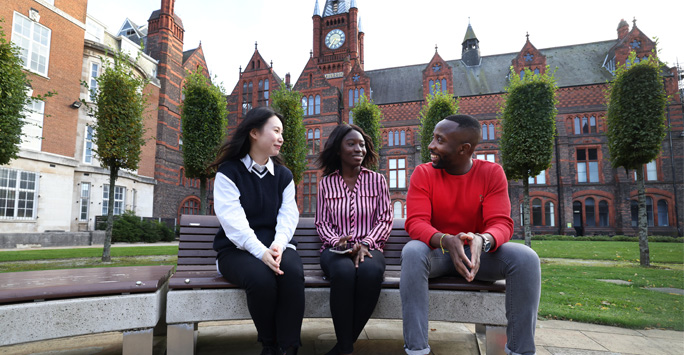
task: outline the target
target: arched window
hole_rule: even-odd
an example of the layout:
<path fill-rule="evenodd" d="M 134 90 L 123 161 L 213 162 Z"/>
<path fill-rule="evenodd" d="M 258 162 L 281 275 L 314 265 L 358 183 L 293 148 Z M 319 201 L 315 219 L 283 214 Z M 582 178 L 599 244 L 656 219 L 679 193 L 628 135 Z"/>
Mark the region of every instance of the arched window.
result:
<path fill-rule="evenodd" d="M 650 227 L 654 226 L 653 204 L 653 199 L 647 195 L 646 200 L 646 209 L 647 213 L 648 225 Z"/>
<path fill-rule="evenodd" d="M 540 199 L 536 198 L 532 200 L 532 225 L 535 226 L 539 226 L 543 225 L 542 216 L 542 203 Z"/>
<path fill-rule="evenodd" d="M 358 97 L 365 96 L 365 91 L 362 87 L 360 90 L 360 96 Z"/>
<path fill-rule="evenodd" d="M 631 220 L 631 226 L 633 227 L 637 227 L 638 225 L 638 202 L 635 200 L 631 200 L 630 204 Z"/>
<path fill-rule="evenodd" d="M 269 83 L 269 79 L 265 79 L 264 84 L 264 97 L 267 101 L 269 98 L 269 92 L 270 88 Z M 268 106 L 268 101 L 267 104 Z"/>
<path fill-rule="evenodd" d="M 315 114 L 320 114 L 321 110 L 321 99 L 320 95 L 316 95 L 315 98 Z"/>
<path fill-rule="evenodd" d="M 525 74 L 524 69 L 521 69 L 520 74 L 520 78 L 523 79 Z"/>
<path fill-rule="evenodd" d="M 353 89 L 349 89 L 348 102 L 349 107 L 353 107 L 354 105 L 354 98 Z"/>
<path fill-rule="evenodd" d="M 400 140 L 400 144 L 402 145 L 406 145 L 406 135 L 405 130 L 401 130 L 400 135 L 401 133 Z"/>
<path fill-rule="evenodd" d="M 251 105 L 252 101 L 253 89 L 253 83 L 250 81 L 248 84 L 248 95 L 247 100 L 250 105 Z"/>
<path fill-rule="evenodd" d="M 482 140 L 488 140 L 488 133 L 487 126 L 486 124 L 482 124 Z"/>
<path fill-rule="evenodd" d="M 308 102 L 306 97 L 303 97 L 302 100 L 302 105 L 303 115 L 306 116 L 308 111 Z"/>
<path fill-rule="evenodd" d="M 442 92 L 447 93 L 448 93 L 447 86 L 447 84 L 446 79 L 442 79 L 441 82 L 441 88 Z"/>
<path fill-rule="evenodd" d="M 258 85 L 258 99 L 262 99 L 263 93 L 263 80 L 259 80 Z"/>
<path fill-rule="evenodd" d="M 592 198 L 587 198 L 585 201 L 585 211 L 586 225 L 589 226 L 596 226 L 595 213 L 595 200 Z"/>
<path fill-rule="evenodd" d="M 547 201 L 545 205 L 545 225 L 547 226 L 551 226 L 551 227 L 555 226 L 555 216 L 554 203 L 549 201 Z"/>
<path fill-rule="evenodd" d="M 539 69 L 537 68 L 535 68 L 534 73 L 535 75 L 539 75 L 540 73 Z"/>
<path fill-rule="evenodd" d="M 354 107 L 357 103 L 358 105 L 359 97 L 359 89 L 354 89 Z"/>
<path fill-rule="evenodd" d="M 395 201 L 393 204 L 394 219 L 395 218 L 403 218 L 402 213 L 403 209 L 402 207 L 402 203 L 399 201 Z"/>
<path fill-rule="evenodd" d="M 400 145 L 400 138 L 399 131 L 395 131 L 394 134 L 394 145 L 396 146 Z"/>
<path fill-rule="evenodd" d="M 185 177 L 184 172 L 184 168 L 180 168 L 179 173 L 179 183 L 177 183 L 181 186 L 184 186 L 184 179 Z"/>
<path fill-rule="evenodd" d="M 351 124 L 354 124 L 353 117 L 353 113 L 351 110 L 349 113 L 349 122 L 347 123 Z"/>
<path fill-rule="evenodd" d="M 495 138 L 495 128 L 493 123 L 491 123 L 488 125 L 489 133 L 489 138 L 490 140 L 494 140 Z"/>
<path fill-rule="evenodd" d="M 312 85 L 312 81 L 313 75 L 311 74 L 309 74 L 309 87 L 313 86 Z"/>
<path fill-rule="evenodd" d="M 604 227 L 610 226 L 609 225 L 609 211 L 608 202 L 602 199 L 599 203 L 599 208 L 598 206 L 599 214 L 599 226 Z"/>
<path fill-rule="evenodd" d="M 314 139 L 313 143 L 314 147 L 314 154 L 316 154 L 320 153 L 321 140 L 320 139 L 320 129 L 316 128 L 314 131 Z"/>
<path fill-rule="evenodd" d="M 199 199 L 195 197 L 191 197 L 183 202 L 181 205 L 179 210 L 180 214 L 199 215 L 200 203 Z"/>
<path fill-rule="evenodd" d="M 393 131 L 389 131 L 388 134 L 388 146 L 393 146 L 394 144 L 394 133 Z"/>
<path fill-rule="evenodd" d="M 658 220 L 658 226 L 669 226 L 669 221 L 668 204 L 666 200 L 662 199 L 660 200 L 659 200 L 657 204 Z"/>
<path fill-rule="evenodd" d="M 432 95 L 434 94 L 434 80 L 429 80 L 429 94 Z"/>
<path fill-rule="evenodd" d="M 574 120 L 574 133 L 577 135 L 581 134 L 581 130 L 580 119 L 579 117 L 575 117 Z"/>
<path fill-rule="evenodd" d="M 309 129 L 307 132 L 307 140 L 308 154 L 311 155 L 314 153 L 314 133 L 312 129 Z"/>
<path fill-rule="evenodd" d="M 308 101 L 308 115 L 313 115 L 314 113 L 314 98 L 313 96 L 309 96 Z"/>
<path fill-rule="evenodd" d="M 588 121 L 587 117 L 583 117 L 581 118 L 582 124 L 582 133 L 589 133 L 589 128 Z"/>
<path fill-rule="evenodd" d="M 597 127 L 596 120 L 595 116 L 590 116 L 589 121 L 590 129 L 590 133 L 596 133 L 597 131 Z"/>

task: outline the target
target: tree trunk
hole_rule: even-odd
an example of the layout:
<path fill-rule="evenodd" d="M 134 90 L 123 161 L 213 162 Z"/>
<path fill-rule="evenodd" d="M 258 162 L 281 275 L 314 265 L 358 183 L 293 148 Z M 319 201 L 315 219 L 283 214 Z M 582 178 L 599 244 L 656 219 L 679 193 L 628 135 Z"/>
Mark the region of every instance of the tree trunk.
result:
<path fill-rule="evenodd" d="M 207 187 L 207 181 L 206 177 L 202 177 L 198 180 L 200 180 L 200 215 L 207 215 L 208 213 L 207 208 L 208 210 Z"/>
<path fill-rule="evenodd" d="M 107 216 L 107 220 L 106 233 L 104 243 L 102 258 L 102 262 L 111 262 L 111 258 L 110 253 L 112 236 L 113 224 L 114 199 L 115 189 L 115 183 L 117 179 L 118 173 L 118 167 L 110 167 L 109 186 L 109 194 Z"/>
<path fill-rule="evenodd" d="M 531 234 L 530 213 L 530 207 L 529 186 L 529 182 L 528 178 L 524 178 L 523 181 L 524 194 L 523 203 L 523 208 L 524 230 L 524 238 L 526 246 L 531 247 L 531 240 L 532 232 Z"/>
<path fill-rule="evenodd" d="M 646 201 L 644 177 L 643 167 L 636 168 L 638 197 L 638 215 L 639 237 L 640 261 L 641 266 L 650 267 L 650 260 L 648 242 L 648 222 L 646 206 Z"/>

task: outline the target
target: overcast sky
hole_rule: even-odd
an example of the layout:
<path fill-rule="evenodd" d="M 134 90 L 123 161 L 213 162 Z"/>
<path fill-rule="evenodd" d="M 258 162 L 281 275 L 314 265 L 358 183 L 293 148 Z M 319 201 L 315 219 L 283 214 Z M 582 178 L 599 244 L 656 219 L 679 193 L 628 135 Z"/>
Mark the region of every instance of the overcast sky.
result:
<path fill-rule="evenodd" d="M 659 39 L 660 58 L 672 66 L 678 61 L 684 66 L 684 45 L 682 19 L 684 12 L 684 0 L 624 0 L 620 1 L 588 0 L 563 1 L 561 5 L 553 5 L 556 1 L 531 0 L 519 2 L 497 0 L 481 1 L 429 0 L 356 0 L 365 36 L 365 70 L 426 63 L 432 58 L 437 44 L 441 56 L 446 60 L 460 59 L 461 45 L 469 20 L 480 43 L 482 56 L 517 52 L 523 47 L 528 31 L 533 45 L 540 49 L 616 39 L 618 22 L 624 18 L 632 27 L 632 19 L 636 17 L 637 27 L 650 37 Z M 272 60 L 275 72 L 282 78 L 289 72 L 294 83 L 303 70 L 312 48 L 312 18 L 315 0 L 176 0 L 175 13 L 182 18 L 185 31 L 184 50 L 196 48 L 201 41 L 210 72 L 221 81 L 229 94 L 238 80 L 239 66 L 245 67 L 254 52 L 254 42 L 258 42 L 259 51 L 268 62 Z M 161 0 L 88 0 L 88 12 L 107 26 L 115 35 L 127 17 L 139 25 L 146 24 L 151 12 L 161 7 Z M 319 6 L 322 10 L 326 0 L 319 0 Z"/>

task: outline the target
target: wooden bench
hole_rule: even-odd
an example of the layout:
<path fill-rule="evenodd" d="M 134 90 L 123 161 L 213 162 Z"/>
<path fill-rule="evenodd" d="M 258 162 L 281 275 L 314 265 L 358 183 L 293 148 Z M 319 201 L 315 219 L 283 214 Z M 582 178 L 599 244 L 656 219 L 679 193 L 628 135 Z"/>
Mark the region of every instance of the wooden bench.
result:
<path fill-rule="evenodd" d="M 167 354 L 193 354 L 196 338 L 197 322 L 209 321 L 251 319 L 246 304 L 245 292 L 227 281 L 217 272 L 215 262 L 216 253 L 212 248 L 214 237 L 219 227 L 218 219 L 214 216 L 183 215 L 180 220 L 181 228 L 177 270 L 170 280 L 167 298 Z M 467 282 L 461 277 L 443 277 L 430 280 L 430 320 L 475 323 L 481 353 L 494 354 L 502 354 L 505 343 L 505 283 Z M 316 231 L 313 218 L 300 218 L 294 237 L 299 242 L 297 250 L 302 259 L 305 272 L 305 318 L 330 318 L 329 299 L 329 284 L 320 268 L 319 261 L 319 250 L 321 243 Z M 372 317 L 383 319 L 402 319 L 399 290 L 400 262 L 401 250 L 410 239 L 404 228 L 404 219 L 395 219 L 390 237 L 384 251 L 387 266 L 380 299 Z"/>
<path fill-rule="evenodd" d="M 173 271 L 173 266 L 137 266 L 130 267 L 92 268 L 0 273 L 0 346 L 97 333 L 117 331 L 123 331 L 123 354 L 153 354 L 153 329 L 159 324 L 164 324 L 165 303 L 169 277 Z"/>

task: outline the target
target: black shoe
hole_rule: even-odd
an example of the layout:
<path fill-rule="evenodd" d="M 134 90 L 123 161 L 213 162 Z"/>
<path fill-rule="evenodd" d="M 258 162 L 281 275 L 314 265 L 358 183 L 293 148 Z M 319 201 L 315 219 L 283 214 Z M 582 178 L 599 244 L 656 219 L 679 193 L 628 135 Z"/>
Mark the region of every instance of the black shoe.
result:
<path fill-rule="evenodd" d="M 261 355 L 279 355 L 280 353 L 278 351 L 277 347 L 273 346 L 263 346 L 261 353 Z"/>
<path fill-rule="evenodd" d="M 281 353 L 284 355 L 297 355 L 298 349 L 298 347 L 290 347 L 286 349 Z"/>
<path fill-rule="evenodd" d="M 340 352 L 338 348 L 338 344 L 334 344 L 336 345 L 329 351 L 324 355 L 336 355 L 340 354 Z"/>

